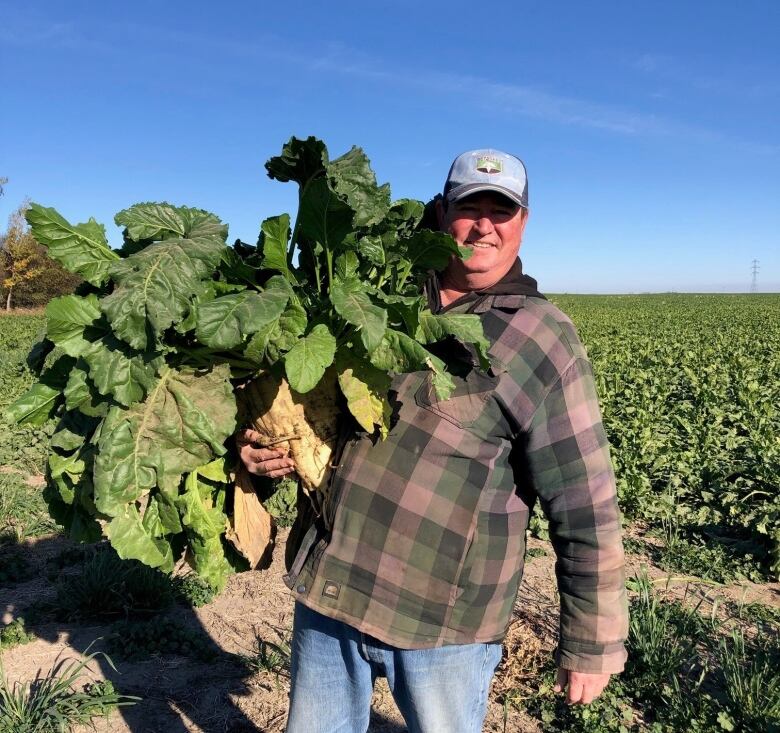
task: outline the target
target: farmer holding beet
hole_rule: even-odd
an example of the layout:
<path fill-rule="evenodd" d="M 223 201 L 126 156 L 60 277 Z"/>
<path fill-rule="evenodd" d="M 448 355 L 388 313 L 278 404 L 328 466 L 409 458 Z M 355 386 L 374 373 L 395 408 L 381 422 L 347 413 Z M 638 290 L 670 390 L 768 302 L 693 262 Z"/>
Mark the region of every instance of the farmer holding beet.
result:
<path fill-rule="evenodd" d="M 501 641 L 509 624 L 523 570 L 526 528 L 537 499 L 549 521 L 561 606 L 557 687 L 571 704 L 591 702 L 624 664 L 627 615 L 623 557 L 615 484 L 589 360 L 570 320 L 540 294 L 517 257 L 528 216 L 526 168 L 518 158 L 497 150 L 474 150 L 456 157 L 435 205 L 439 228 L 472 252 L 467 259 L 454 258 L 425 288 L 432 313 L 478 313 L 490 344 L 490 369 L 481 368 L 473 350 L 450 338 L 430 347 L 454 375 L 455 389 L 447 399 L 438 399 L 430 371 L 396 375 L 389 400 L 393 408 L 389 433 L 383 441 L 345 419 L 327 488 L 304 501 L 289 541 L 287 582 L 296 599 L 288 733 L 366 731 L 374 679 L 384 675 L 410 730 L 428 733 L 469 733 L 481 730 L 491 677 L 501 658 Z M 255 432 L 240 435 L 241 458 L 251 473 L 273 478 L 296 471 L 292 458 L 278 450 L 257 447 Z"/>

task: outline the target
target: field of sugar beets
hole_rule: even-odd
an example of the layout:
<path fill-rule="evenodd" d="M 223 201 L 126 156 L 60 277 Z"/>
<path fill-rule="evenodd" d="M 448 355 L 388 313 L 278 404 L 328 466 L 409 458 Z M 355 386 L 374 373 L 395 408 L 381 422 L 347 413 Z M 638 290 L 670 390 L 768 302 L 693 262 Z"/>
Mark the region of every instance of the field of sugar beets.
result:
<path fill-rule="evenodd" d="M 631 609 L 628 667 L 591 707 L 569 709 L 552 691 L 556 617 L 554 561 L 542 515 L 533 517 L 526 574 L 491 695 L 485 731 L 780 731 L 780 397 L 780 295 L 667 295 L 635 296 L 556 296 L 552 299 L 574 319 L 593 362 L 605 423 L 611 443 L 625 528 Z M 1 418 L 0 433 L 0 733 L 79 729 L 88 724 L 101 731 L 283 731 L 285 718 L 292 602 L 281 582 L 285 516 L 281 518 L 274 561 L 269 569 L 236 574 L 219 595 L 195 576 L 179 569 L 172 577 L 117 557 L 106 544 L 78 545 L 61 536 L 44 502 L 47 443 L 55 421 L 38 428 L 11 425 Z M 42 313 L 0 316 L 0 412 L 35 381 L 24 360 L 44 322 Z M 406 729 L 381 679 L 374 694 L 371 731 L 399 733 Z"/>

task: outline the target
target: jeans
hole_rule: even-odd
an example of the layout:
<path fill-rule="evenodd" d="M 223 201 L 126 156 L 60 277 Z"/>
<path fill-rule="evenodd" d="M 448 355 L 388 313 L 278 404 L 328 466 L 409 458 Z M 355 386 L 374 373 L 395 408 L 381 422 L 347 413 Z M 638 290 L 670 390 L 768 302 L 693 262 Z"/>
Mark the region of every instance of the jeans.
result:
<path fill-rule="evenodd" d="M 396 648 L 371 637 L 342 622 L 331 619 L 297 603 L 295 610 L 292 651 L 290 706 L 287 733 L 365 733 L 369 723 L 370 704 L 375 678 L 384 676 L 411 733 L 480 733 L 485 715 L 490 681 L 501 658 L 502 645 L 497 642 L 447 646 L 430 649 L 406 650 Z"/>

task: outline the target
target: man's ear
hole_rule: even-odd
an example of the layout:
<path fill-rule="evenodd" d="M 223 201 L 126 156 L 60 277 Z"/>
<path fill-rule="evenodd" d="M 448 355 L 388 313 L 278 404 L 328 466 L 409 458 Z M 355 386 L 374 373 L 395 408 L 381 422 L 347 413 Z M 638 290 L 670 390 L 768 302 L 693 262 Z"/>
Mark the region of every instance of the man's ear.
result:
<path fill-rule="evenodd" d="M 438 224 L 439 231 L 446 231 L 445 222 L 446 224 L 446 212 L 444 207 L 443 198 L 438 198 L 435 203 L 436 205 L 436 212 Z"/>
<path fill-rule="evenodd" d="M 522 239 L 529 215 L 529 210 L 526 208 L 522 208 L 521 224 L 520 235 L 521 241 Z"/>

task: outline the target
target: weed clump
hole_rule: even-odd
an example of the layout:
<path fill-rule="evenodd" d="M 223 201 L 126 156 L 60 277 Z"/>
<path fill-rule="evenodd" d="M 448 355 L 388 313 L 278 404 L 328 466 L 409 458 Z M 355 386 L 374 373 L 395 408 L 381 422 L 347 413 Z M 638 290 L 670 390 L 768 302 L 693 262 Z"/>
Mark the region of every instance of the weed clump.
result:
<path fill-rule="evenodd" d="M 24 618 L 18 617 L 11 622 L 0 629 L 0 651 L 24 644 L 34 640 L 35 636 L 26 630 Z"/>
<path fill-rule="evenodd" d="M 108 642 L 110 653 L 127 660 L 138 660 L 147 659 L 154 655 L 176 655 L 193 658 L 205 662 L 213 661 L 220 653 L 219 649 L 204 632 L 195 631 L 178 619 L 166 617 L 137 621 L 125 621 L 114 624 Z"/>
<path fill-rule="evenodd" d="M 214 587 L 195 573 L 190 573 L 173 578 L 173 584 L 175 597 L 181 602 L 192 607 L 200 607 L 209 603 L 214 599 L 216 592 Z"/>
<path fill-rule="evenodd" d="M 94 717 L 106 716 L 119 707 L 133 704 L 141 698 L 120 695 L 109 680 L 79 684 L 85 669 L 92 660 L 101 655 L 114 670 L 112 659 L 99 652 L 87 655 L 80 663 L 73 660 L 64 660 L 55 666 L 46 676 L 27 683 L 14 683 L 12 687 L 6 679 L 0 666 L 0 733 L 57 733 L 70 730 L 77 725 L 90 723 Z"/>
<path fill-rule="evenodd" d="M 57 612 L 69 620 L 119 616 L 142 615 L 156 612 L 172 605 L 175 597 L 170 578 L 161 572 L 135 561 L 121 560 L 112 549 L 106 548 L 98 551 L 84 563 L 79 573 L 65 577 L 58 584 L 55 604 Z"/>
<path fill-rule="evenodd" d="M 290 632 L 285 629 L 273 628 L 277 636 L 277 641 L 272 641 L 256 636 L 256 651 L 250 655 L 241 655 L 240 660 L 244 667 L 251 672 L 263 676 L 273 675 L 276 687 L 278 686 L 280 677 L 289 677 L 292 653 Z"/>

